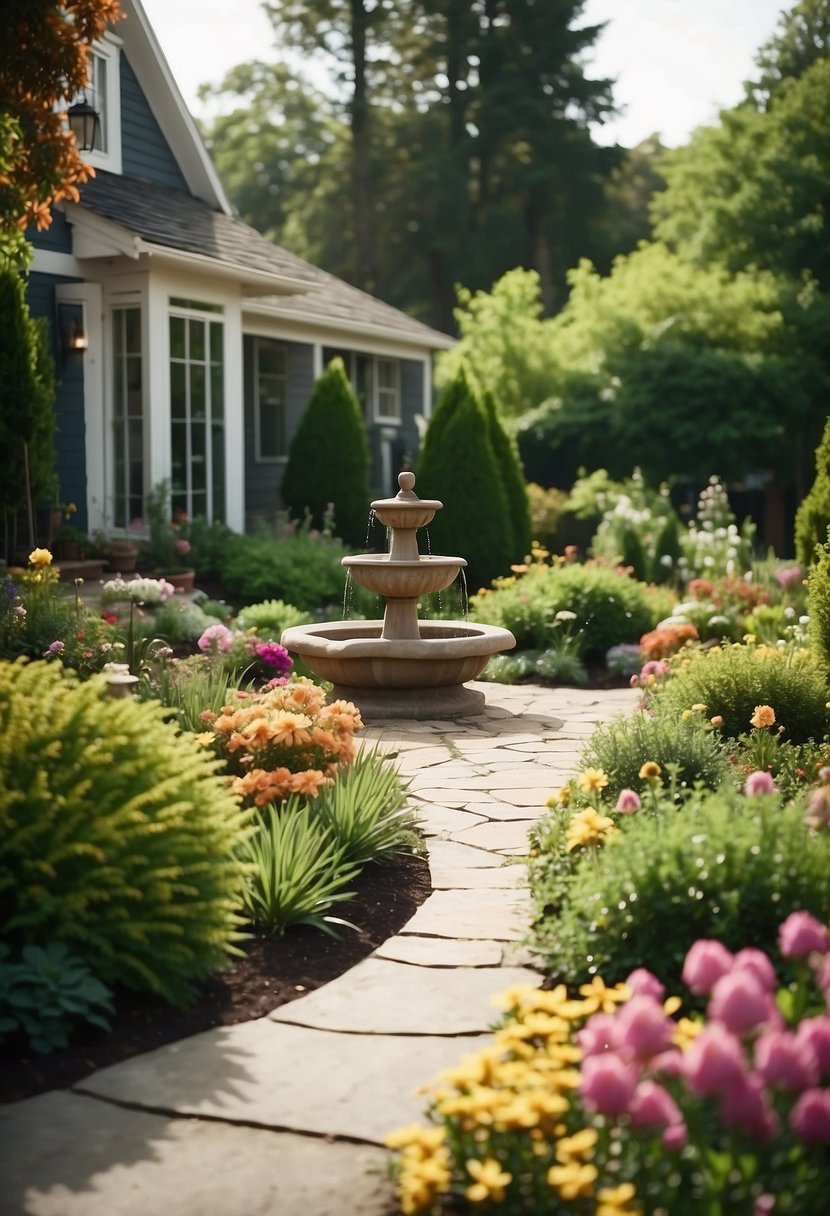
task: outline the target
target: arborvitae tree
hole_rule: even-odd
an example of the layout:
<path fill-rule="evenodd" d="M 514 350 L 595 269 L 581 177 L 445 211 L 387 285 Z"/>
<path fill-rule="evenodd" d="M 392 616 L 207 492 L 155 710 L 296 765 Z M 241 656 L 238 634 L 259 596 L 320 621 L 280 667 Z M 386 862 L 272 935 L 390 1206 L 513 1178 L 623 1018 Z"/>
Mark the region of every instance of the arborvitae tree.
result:
<path fill-rule="evenodd" d="M 830 670 L 830 532 L 826 532 L 824 541 L 817 546 L 812 555 L 813 564 L 810 574 L 808 585 L 808 594 L 809 636 L 812 650 L 826 666 Z"/>
<path fill-rule="evenodd" d="M 485 392 L 482 397 L 482 404 L 487 414 L 488 434 L 501 476 L 507 501 L 511 528 L 513 561 L 520 562 L 529 554 L 531 541 L 531 526 L 526 481 L 517 446 L 503 427 L 492 394 Z"/>
<path fill-rule="evenodd" d="M 427 430 L 419 464 L 416 491 L 423 498 L 439 498 L 444 505 L 429 526 L 432 553 L 464 557 L 468 562 L 467 579 L 471 592 L 487 585 L 496 577 L 507 574 L 513 558 L 512 529 L 507 498 L 490 437 L 486 412 L 469 386 L 463 368 L 443 395 Z"/>
<path fill-rule="evenodd" d="M 816 477 L 810 490 L 799 506 L 795 521 L 795 552 L 798 561 L 805 569 L 816 562 L 816 546 L 825 544 L 830 526 L 830 417 L 828 417 L 820 443 L 816 451 Z"/>
<path fill-rule="evenodd" d="M 365 543 L 366 525 L 371 495 L 368 482 L 369 460 L 364 419 L 340 358 L 334 358 L 317 382 L 291 442 L 281 488 L 282 501 L 293 516 L 302 520 L 307 514 L 313 526 L 322 528 L 328 507 L 333 503 L 335 531 L 349 546 L 360 547 Z"/>

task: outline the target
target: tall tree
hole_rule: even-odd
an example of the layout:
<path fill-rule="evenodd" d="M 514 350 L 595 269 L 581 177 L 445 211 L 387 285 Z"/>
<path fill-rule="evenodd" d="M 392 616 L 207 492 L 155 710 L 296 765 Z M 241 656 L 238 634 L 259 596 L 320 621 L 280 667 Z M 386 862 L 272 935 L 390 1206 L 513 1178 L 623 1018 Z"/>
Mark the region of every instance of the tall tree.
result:
<path fill-rule="evenodd" d="M 756 56 L 758 75 L 755 80 L 747 83 L 747 96 L 758 109 L 766 109 L 784 81 L 798 78 L 816 61 L 830 55 L 830 0 L 802 0 L 788 12 L 781 12 L 778 27 L 770 39 L 761 47 Z"/>
<path fill-rule="evenodd" d="M 3 11 L 3 36 L 0 40 L 0 256 L 19 263 L 27 258 L 22 232 L 31 223 L 42 229 L 51 223 L 50 207 L 62 198 L 78 199 L 77 186 L 92 174 L 91 168 L 83 162 L 61 111 L 89 81 L 88 51 L 92 42 L 103 35 L 107 25 L 121 17 L 118 0 L 6 0 Z"/>

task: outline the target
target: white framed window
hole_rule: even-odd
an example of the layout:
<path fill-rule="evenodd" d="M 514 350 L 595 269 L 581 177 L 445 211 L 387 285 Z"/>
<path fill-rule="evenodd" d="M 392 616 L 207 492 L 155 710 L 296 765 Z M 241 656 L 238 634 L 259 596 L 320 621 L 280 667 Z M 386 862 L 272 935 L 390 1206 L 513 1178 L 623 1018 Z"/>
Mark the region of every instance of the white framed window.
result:
<path fill-rule="evenodd" d="M 100 115 L 100 127 L 95 146 L 91 151 L 82 153 L 83 158 L 95 167 L 118 173 L 122 173 L 120 73 L 120 40 L 109 34 L 89 51 L 89 82 L 86 89 L 81 91 L 74 100 L 87 100 Z"/>
<path fill-rule="evenodd" d="M 210 520 L 223 520 L 225 516 L 224 324 L 221 306 L 171 297 L 169 321 L 170 366 L 171 506 L 174 513 L 182 512 L 191 517 L 202 516 Z"/>
<path fill-rule="evenodd" d="M 402 422 L 402 407 L 400 373 L 400 359 L 385 358 L 334 348 L 323 348 L 324 367 L 337 355 L 343 360 L 347 374 L 363 411 L 367 423 L 379 423 L 398 425 Z"/>
<path fill-rule="evenodd" d="M 287 389 L 287 354 L 285 346 L 271 339 L 257 338 L 254 345 L 254 408 L 255 430 L 255 458 L 258 463 L 276 463 L 287 459 L 286 395 Z"/>

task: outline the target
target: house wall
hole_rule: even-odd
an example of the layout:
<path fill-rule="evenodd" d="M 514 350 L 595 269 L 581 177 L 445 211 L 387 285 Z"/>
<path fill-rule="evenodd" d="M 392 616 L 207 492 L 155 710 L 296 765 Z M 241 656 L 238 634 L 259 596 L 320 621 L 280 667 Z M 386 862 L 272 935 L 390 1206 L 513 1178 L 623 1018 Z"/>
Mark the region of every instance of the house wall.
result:
<path fill-rule="evenodd" d="M 57 455 L 56 468 L 59 481 L 59 497 L 62 502 L 74 501 L 79 509 L 73 522 L 81 529 L 87 528 L 86 504 L 87 500 L 86 475 L 84 398 L 84 360 L 82 355 L 72 353 L 63 359 L 57 328 L 55 289 L 58 284 L 78 282 L 76 279 L 33 272 L 29 276 L 28 299 L 31 316 L 46 319 L 50 327 L 57 382 L 55 443 Z"/>
<path fill-rule="evenodd" d="M 156 182 L 188 193 L 187 184 L 151 110 L 125 54 L 121 53 L 120 60 L 122 156 L 122 174 Z"/>
<path fill-rule="evenodd" d="M 285 461 L 257 462 L 255 440 L 254 338 L 250 335 L 244 335 L 244 415 L 245 485 L 246 491 L 245 510 L 246 530 L 251 530 L 259 520 L 273 521 L 278 511 L 282 509 L 280 490 Z M 311 394 L 314 382 L 314 345 L 291 342 L 280 342 L 286 352 L 287 375 L 286 392 L 286 423 L 289 440 L 294 432 Z"/>

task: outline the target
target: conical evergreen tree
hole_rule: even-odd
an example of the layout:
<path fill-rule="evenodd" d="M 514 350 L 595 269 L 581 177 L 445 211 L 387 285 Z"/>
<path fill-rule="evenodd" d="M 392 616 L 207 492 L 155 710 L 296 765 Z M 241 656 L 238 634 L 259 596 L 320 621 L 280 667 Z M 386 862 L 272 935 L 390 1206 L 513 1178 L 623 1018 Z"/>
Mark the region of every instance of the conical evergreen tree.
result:
<path fill-rule="evenodd" d="M 482 396 L 482 403 L 487 415 L 488 433 L 501 476 L 508 506 L 511 527 L 512 561 L 519 563 L 530 553 L 531 539 L 531 525 L 526 481 L 517 446 L 505 430 L 501 422 L 492 393 L 486 392 Z"/>
<path fill-rule="evenodd" d="M 816 454 L 816 475 L 813 485 L 799 506 L 795 520 L 795 552 L 797 561 L 806 569 L 817 561 L 816 547 L 826 545 L 830 523 L 830 420 L 829 416 Z"/>
<path fill-rule="evenodd" d="M 360 548 L 364 543 L 371 492 L 368 483 L 369 460 L 365 426 L 359 404 L 347 377 L 342 360 L 336 357 L 328 366 L 316 383 L 291 443 L 281 487 L 283 504 L 294 517 L 302 519 L 308 512 L 313 526 L 321 528 L 328 505 L 333 503 L 336 534 L 351 547 Z"/>
<path fill-rule="evenodd" d="M 423 498 L 439 498 L 444 504 L 429 527 L 432 552 L 464 557 L 468 562 L 467 579 L 471 592 L 488 585 L 495 578 L 508 572 L 512 559 L 512 530 L 506 494 L 490 438 L 486 412 L 470 387 L 463 368 L 443 394 L 427 430 L 419 464 L 416 491 Z"/>

